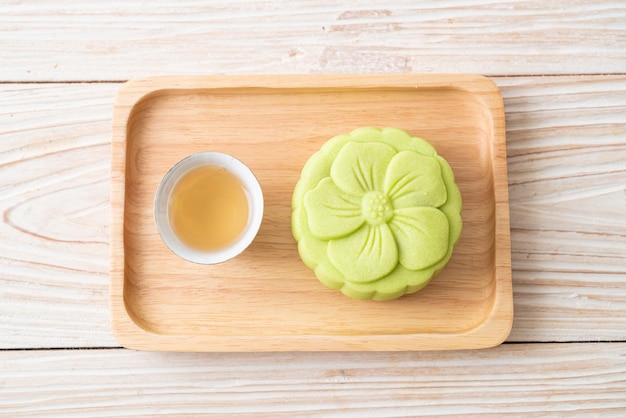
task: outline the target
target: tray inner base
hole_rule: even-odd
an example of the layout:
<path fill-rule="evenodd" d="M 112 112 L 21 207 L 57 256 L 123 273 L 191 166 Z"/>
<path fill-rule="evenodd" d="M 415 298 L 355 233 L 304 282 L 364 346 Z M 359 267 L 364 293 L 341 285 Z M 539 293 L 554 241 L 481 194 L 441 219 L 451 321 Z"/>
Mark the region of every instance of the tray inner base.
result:
<path fill-rule="evenodd" d="M 491 313 L 495 288 L 495 203 L 491 165 L 493 136 L 490 113 L 481 100 L 469 92 L 459 89 L 381 88 L 359 89 L 232 89 L 156 90 L 136 105 L 128 121 L 124 245 L 125 255 L 124 302 L 130 317 L 143 329 L 154 334 L 243 336 L 282 335 L 395 335 L 422 333 L 463 333 L 482 323 Z M 290 231 L 291 193 L 305 162 L 328 138 L 362 126 L 395 126 L 427 139 L 452 166 L 464 200 L 462 237 L 449 264 L 424 290 L 391 302 L 355 301 L 323 286 L 300 260 Z M 266 202 L 265 216 L 257 239 L 242 256 L 217 266 L 196 265 L 180 259 L 170 252 L 161 241 L 153 221 L 153 198 L 160 179 L 171 166 L 188 155 L 199 151 L 219 151 L 232 154 L 247 164 L 256 174 L 264 191 Z"/>

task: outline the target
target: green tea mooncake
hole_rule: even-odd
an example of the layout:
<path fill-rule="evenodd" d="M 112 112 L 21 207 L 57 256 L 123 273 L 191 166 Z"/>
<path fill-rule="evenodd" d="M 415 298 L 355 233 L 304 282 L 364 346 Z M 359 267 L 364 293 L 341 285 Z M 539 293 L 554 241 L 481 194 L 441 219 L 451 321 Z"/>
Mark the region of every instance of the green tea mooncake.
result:
<path fill-rule="evenodd" d="M 411 135 L 401 129 L 364 127 L 332 138 L 306 162 L 293 194 L 292 232 L 298 243 L 298 250 L 301 258 L 323 284 L 356 299 L 390 300 L 422 289 L 447 263 L 460 236 L 462 227 L 461 215 L 462 199 L 449 165 L 426 140 Z"/>

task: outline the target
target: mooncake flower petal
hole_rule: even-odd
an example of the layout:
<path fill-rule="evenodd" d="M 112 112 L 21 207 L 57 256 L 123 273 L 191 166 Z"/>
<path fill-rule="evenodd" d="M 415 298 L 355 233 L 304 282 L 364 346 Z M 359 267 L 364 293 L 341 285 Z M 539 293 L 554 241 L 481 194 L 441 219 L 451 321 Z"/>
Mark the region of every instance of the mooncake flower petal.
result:
<path fill-rule="evenodd" d="M 329 241 L 328 252 L 329 259 L 336 269 L 342 273 L 348 281 L 364 283 L 376 280 L 390 273 L 396 266 L 398 262 L 398 250 L 393 236 L 387 224 L 382 224 L 375 226 L 366 224 L 352 234 L 340 239 Z"/>
<path fill-rule="evenodd" d="M 406 208 L 419 206 L 438 207 L 444 204 L 447 198 L 446 187 L 443 180 L 439 163 L 435 158 L 422 155 L 412 151 L 403 151 L 395 155 L 388 165 L 384 181 L 384 191 L 391 200 L 394 208 Z"/>
<path fill-rule="evenodd" d="M 345 192 L 361 196 L 369 191 L 382 191 L 383 181 L 387 167 L 396 152 L 394 148 L 387 144 L 374 142 L 364 143 L 348 142 L 340 150 L 331 167 L 330 175 L 337 186 Z"/>
<path fill-rule="evenodd" d="M 395 210 L 393 219 L 388 224 L 393 233 L 399 249 L 398 257 L 400 264 L 410 270 L 420 270 L 431 266 L 445 257 L 449 249 L 448 243 L 449 239 L 449 226 L 447 217 L 443 212 L 435 208 L 427 207 L 415 207 Z"/>
<path fill-rule="evenodd" d="M 311 233 L 318 239 L 327 239 L 339 238 L 349 234 L 356 230 L 363 224 L 364 220 L 361 214 L 360 198 L 356 196 L 345 193 L 336 186 L 331 178 L 326 178 L 319 183 L 316 188 L 307 192 L 304 198 L 304 204 L 308 218 L 308 222 Z"/>

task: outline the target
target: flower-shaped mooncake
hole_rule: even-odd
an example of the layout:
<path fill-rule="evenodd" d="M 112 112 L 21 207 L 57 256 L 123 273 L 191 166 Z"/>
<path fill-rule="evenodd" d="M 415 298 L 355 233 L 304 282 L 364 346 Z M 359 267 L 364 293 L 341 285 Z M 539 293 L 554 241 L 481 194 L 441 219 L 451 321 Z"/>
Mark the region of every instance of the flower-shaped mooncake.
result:
<path fill-rule="evenodd" d="M 330 139 L 306 164 L 293 193 L 292 233 L 298 242 L 298 251 L 305 264 L 315 271 L 317 278 L 328 287 L 341 290 L 347 296 L 358 299 L 390 300 L 420 290 L 445 266 L 461 233 L 462 226 L 461 215 L 462 200 L 450 166 L 427 141 L 395 128 L 382 129 L 366 127 Z"/>

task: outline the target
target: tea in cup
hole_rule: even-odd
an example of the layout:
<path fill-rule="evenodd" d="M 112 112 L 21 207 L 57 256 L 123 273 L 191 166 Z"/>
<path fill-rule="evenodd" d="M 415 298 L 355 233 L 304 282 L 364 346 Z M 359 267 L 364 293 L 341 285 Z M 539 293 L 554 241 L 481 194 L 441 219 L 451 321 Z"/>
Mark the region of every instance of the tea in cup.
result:
<path fill-rule="evenodd" d="M 213 264 L 223 262 L 240 254 L 251 244 L 259 230 L 263 215 L 264 204 L 262 191 L 257 179 L 248 167 L 236 158 L 227 154 L 215 152 L 203 152 L 191 155 L 175 165 L 166 173 L 158 187 L 155 202 L 155 220 L 164 243 L 175 253 L 186 260 L 203 264 Z"/>

